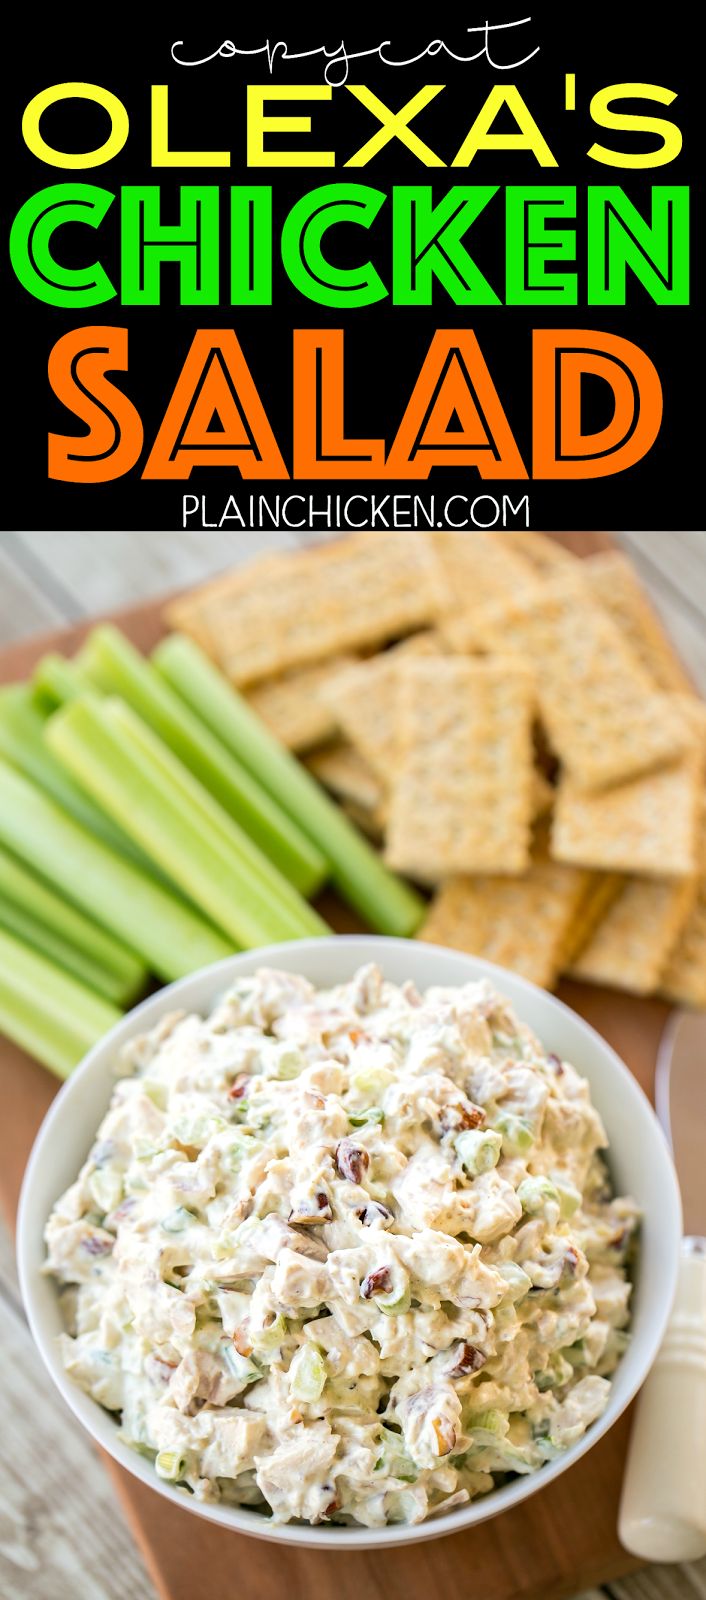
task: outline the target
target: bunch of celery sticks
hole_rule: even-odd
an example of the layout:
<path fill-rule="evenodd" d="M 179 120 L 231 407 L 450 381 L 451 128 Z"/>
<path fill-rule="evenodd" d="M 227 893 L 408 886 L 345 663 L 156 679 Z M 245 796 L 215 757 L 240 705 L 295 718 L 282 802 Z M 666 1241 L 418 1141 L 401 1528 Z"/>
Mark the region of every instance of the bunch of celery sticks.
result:
<path fill-rule="evenodd" d="M 168 635 L 147 659 L 114 626 L 100 625 L 72 660 L 55 654 L 42 658 L 31 682 L 0 689 L 0 1030 L 62 1077 L 143 992 L 152 977 L 168 982 L 243 948 L 326 934 L 329 927 L 309 902 L 328 880 L 368 927 L 388 935 L 409 936 L 418 924 L 423 907 L 415 891 L 388 872 L 377 854 L 295 758 L 276 739 L 196 644 L 180 634 Z"/>

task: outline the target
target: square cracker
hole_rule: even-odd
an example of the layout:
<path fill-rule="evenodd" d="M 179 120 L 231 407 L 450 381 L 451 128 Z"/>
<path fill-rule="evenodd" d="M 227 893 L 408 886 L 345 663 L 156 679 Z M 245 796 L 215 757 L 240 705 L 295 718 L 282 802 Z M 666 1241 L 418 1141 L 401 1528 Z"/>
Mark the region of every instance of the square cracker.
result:
<path fill-rule="evenodd" d="M 621 874 L 596 872 L 591 874 L 591 884 L 567 933 L 561 957 L 561 971 L 570 967 L 590 940 L 595 930 L 620 892 L 626 880 Z"/>
<path fill-rule="evenodd" d="M 297 668 L 276 678 L 269 678 L 251 686 L 246 695 L 250 705 L 279 741 L 295 752 L 306 751 L 333 738 L 336 732 L 336 720 L 331 708 L 320 691 L 334 683 L 340 674 L 355 665 L 355 656 L 335 656 L 326 661 L 307 668 Z"/>
<path fill-rule="evenodd" d="M 630 561 L 620 551 L 608 551 L 589 557 L 581 566 L 581 573 L 586 578 L 593 597 L 607 609 L 651 679 L 654 687 L 665 691 L 693 695 L 695 690 L 671 642 L 649 600 Z"/>
<path fill-rule="evenodd" d="M 384 801 L 378 806 L 371 809 L 361 806 L 352 800 L 343 800 L 342 809 L 357 828 L 379 846 L 383 840 L 387 818 L 387 807 Z"/>
<path fill-rule="evenodd" d="M 661 993 L 677 1004 L 706 1009 L 706 878 L 700 882 L 696 900 L 660 975 L 658 986 Z"/>
<path fill-rule="evenodd" d="M 569 970 L 572 977 L 584 981 L 624 989 L 637 994 L 648 994 L 657 988 L 669 954 L 689 916 L 695 901 L 697 889 L 697 878 L 672 881 L 631 877 L 627 881 Z"/>
<path fill-rule="evenodd" d="M 563 573 L 568 574 L 577 568 L 579 559 L 568 547 L 549 535 L 533 530 L 495 531 L 491 534 L 493 538 L 529 563 L 539 578 L 549 578 Z"/>
<path fill-rule="evenodd" d="M 548 816 L 553 810 L 557 791 L 539 767 L 535 766 L 532 775 L 532 801 L 531 805 L 532 821 L 536 822 Z"/>
<path fill-rule="evenodd" d="M 479 531 L 461 532 L 442 530 L 428 535 L 438 569 L 436 590 L 439 630 L 453 650 L 473 653 L 482 647 L 475 628 L 475 615 L 489 604 L 537 591 L 539 582 L 530 563 L 507 542 L 502 542 L 490 532 Z"/>
<path fill-rule="evenodd" d="M 406 532 L 364 533 L 297 551 L 273 554 L 247 564 L 166 607 L 169 624 L 197 638 L 236 685 L 243 685 L 350 650 L 376 645 L 429 624 L 433 617 L 433 565 L 429 545 L 422 535 Z"/>
<path fill-rule="evenodd" d="M 208 654 L 221 665 L 218 643 L 211 626 L 212 613 L 218 614 L 223 600 L 246 581 L 252 583 L 256 580 L 262 589 L 267 586 L 271 569 L 276 574 L 277 564 L 281 558 L 278 552 L 268 551 L 215 576 L 196 588 L 179 594 L 164 607 L 164 617 L 171 628 L 186 633 Z M 279 669 L 264 668 L 253 675 L 253 681 L 275 676 Z"/>
<path fill-rule="evenodd" d="M 515 651 L 535 670 L 540 711 L 551 744 L 576 786 L 593 789 L 620 782 L 679 756 L 690 741 L 684 720 L 672 697 L 654 693 L 649 677 L 604 609 L 584 593 L 574 577 L 548 580 L 540 593 L 488 609 L 478 624 L 488 650 Z"/>
<path fill-rule="evenodd" d="M 417 938 L 467 951 L 515 971 L 541 987 L 552 988 L 558 976 L 568 933 L 592 884 L 593 875 L 582 870 L 559 865 L 540 853 L 522 877 L 457 877 L 449 879 L 438 892 Z"/>
<path fill-rule="evenodd" d="M 340 800 L 350 803 L 365 811 L 375 811 L 381 806 L 383 799 L 382 788 L 374 772 L 357 750 L 351 744 L 342 741 L 328 745 L 311 753 L 306 763 L 313 775 Z"/>
<path fill-rule="evenodd" d="M 440 655 L 443 648 L 440 637 L 431 631 L 416 635 L 337 676 L 323 692 L 337 725 L 384 786 L 388 786 L 399 767 L 400 742 L 399 668 L 404 661 L 417 657 Z"/>
<path fill-rule="evenodd" d="M 706 708 L 693 697 L 676 697 L 691 731 L 693 748 L 677 762 L 616 787 L 591 794 L 580 790 L 567 779 L 558 786 L 551 847 L 554 858 L 599 869 L 660 877 L 693 875 L 697 867 L 697 837 L 706 754 Z"/>
<path fill-rule="evenodd" d="M 402 750 L 399 770 L 392 790 L 386 855 L 389 864 L 422 882 L 434 883 L 455 872 L 522 872 L 528 865 L 532 800 L 532 718 L 535 691 L 530 673 L 513 660 L 476 661 L 457 657 L 400 663 L 399 671 Z"/>
<path fill-rule="evenodd" d="M 701 1008 L 706 1007 L 706 808 L 703 809 L 700 828 L 700 866 L 694 902 L 667 957 L 659 979 L 659 989 L 666 997 L 679 1004 Z"/>

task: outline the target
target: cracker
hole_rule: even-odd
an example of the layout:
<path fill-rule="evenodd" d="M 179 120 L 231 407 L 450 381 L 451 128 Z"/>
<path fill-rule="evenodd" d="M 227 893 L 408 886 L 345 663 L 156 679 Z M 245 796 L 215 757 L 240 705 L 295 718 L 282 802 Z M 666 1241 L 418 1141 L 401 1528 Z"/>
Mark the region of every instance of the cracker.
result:
<path fill-rule="evenodd" d="M 308 668 L 299 668 L 275 678 L 269 678 L 251 686 L 246 695 L 250 705 L 279 740 L 290 749 L 297 752 L 309 750 L 334 738 L 337 726 L 335 716 L 329 704 L 320 692 L 322 688 L 333 686 L 340 673 L 355 665 L 355 656 L 334 656 L 327 661 Z"/>
<path fill-rule="evenodd" d="M 455 657 L 402 662 L 399 669 L 402 751 L 400 769 L 392 791 L 386 856 L 389 864 L 422 882 L 434 883 L 455 872 L 522 872 L 528 865 L 532 798 L 532 720 L 534 689 L 531 674 L 513 660 L 475 661 Z"/>
<path fill-rule="evenodd" d="M 697 882 L 696 878 L 673 881 L 631 877 L 625 884 L 570 969 L 570 975 L 583 981 L 624 989 L 637 994 L 648 994 L 656 989 L 670 952 L 688 919 L 696 898 Z"/>
<path fill-rule="evenodd" d="M 293 552 L 277 553 L 252 561 L 166 608 L 169 624 L 197 637 L 236 685 L 243 685 L 359 647 L 379 644 L 422 627 L 433 620 L 433 562 L 428 544 L 421 534 L 406 532 L 364 533 Z"/>
<path fill-rule="evenodd" d="M 611 873 L 592 873 L 589 887 L 566 936 L 561 957 L 561 970 L 568 970 L 591 939 L 595 930 L 626 883 L 623 875 Z"/>
<path fill-rule="evenodd" d="M 610 871 L 659 877 L 690 876 L 696 869 L 699 819 L 706 758 L 706 707 L 694 697 L 670 696 L 671 701 L 685 720 L 690 747 L 677 763 L 643 775 L 617 787 L 591 794 L 577 790 L 570 780 L 559 784 L 552 837 L 552 854 L 564 861 Z"/>
<path fill-rule="evenodd" d="M 706 1008 L 706 879 L 702 879 L 699 885 L 696 900 L 673 946 L 659 977 L 658 987 L 661 993 L 677 1004 L 702 1008 Z"/>
<path fill-rule="evenodd" d="M 535 670 L 540 710 L 550 742 L 576 786 L 594 789 L 623 781 L 677 757 L 689 742 L 684 720 L 672 697 L 655 693 L 643 667 L 638 663 L 613 621 L 572 577 L 549 580 L 539 594 L 489 609 L 478 622 L 488 649 L 513 650 Z"/>
<path fill-rule="evenodd" d="M 557 790 L 539 768 L 535 767 L 532 774 L 532 792 L 531 807 L 532 821 L 536 822 L 547 817 L 554 807 Z"/>
<path fill-rule="evenodd" d="M 666 997 L 679 1004 L 702 1008 L 706 1006 L 706 807 L 702 812 L 700 827 L 700 866 L 694 902 L 684 923 L 678 934 L 666 959 L 659 981 L 659 989 Z"/>
<path fill-rule="evenodd" d="M 438 636 L 431 632 L 423 632 L 343 673 L 323 691 L 338 726 L 381 782 L 387 786 L 399 768 L 400 748 L 399 668 L 401 663 L 411 658 L 438 655 L 443 647 Z"/>
<path fill-rule="evenodd" d="M 223 596 L 243 580 L 243 575 L 257 572 L 258 580 L 262 587 L 267 586 L 269 570 L 279 559 L 277 554 L 270 551 L 213 577 L 197 588 L 178 595 L 167 603 L 164 609 L 164 616 L 170 627 L 187 634 L 215 660 L 219 659 L 216 639 L 211 632 L 210 621 L 211 608 L 217 608 Z M 266 671 L 255 675 L 262 678 L 274 675 Z"/>
<path fill-rule="evenodd" d="M 706 1006 L 706 882 L 701 882 L 696 901 L 660 975 L 660 992 L 678 1005 Z"/>
<path fill-rule="evenodd" d="M 203 619 L 202 607 L 194 601 L 191 594 L 179 596 L 166 604 L 164 608 L 164 618 L 171 628 L 188 635 L 206 654 L 216 659 L 210 633 Z"/>
<path fill-rule="evenodd" d="M 568 547 L 549 535 L 531 530 L 516 530 L 512 531 L 494 531 L 491 537 L 509 547 L 515 555 L 520 556 L 531 565 L 536 574 L 541 578 L 547 578 L 564 573 L 569 573 L 578 567 L 578 559 Z"/>
<path fill-rule="evenodd" d="M 374 811 L 381 806 L 383 799 L 382 788 L 373 771 L 356 749 L 343 741 L 339 741 L 310 754 L 306 763 L 313 775 L 339 799 L 354 804 L 362 810 Z"/>
<path fill-rule="evenodd" d="M 593 793 L 578 790 L 569 780 L 559 784 L 554 819 L 551 849 L 557 859 L 594 868 L 655 877 L 690 876 L 697 869 L 697 839 L 706 754 L 706 708 L 694 698 L 676 697 L 691 732 L 692 748 L 677 763 L 643 775 L 617 787 Z"/>
<path fill-rule="evenodd" d="M 654 687 L 665 691 L 694 695 L 695 689 L 644 590 L 630 561 L 618 551 L 609 551 L 589 557 L 582 565 L 581 571 L 587 580 L 593 597 L 606 608 L 624 635 L 633 652 L 650 676 Z"/>
<path fill-rule="evenodd" d="M 515 971 L 541 987 L 552 988 L 558 975 L 568 931 L 588 890 L 592 875 L 579 869 L 564 867 L 540 855 L 522 877 L 454 877 L 440 888 L 417 938 L 467 951 Z"/>
<path fill-rule="evenodd" d="M 384 802 L 372 809 L 361 806 L 352 801 L 342 801 L 342 807 L 345 813 L 358 829 L 379 845 L 383 840 L 387 819 L 387 806 Z"/>
<path fill-rule="evenodd" d="M 436 593 L 439 629 L 453 650 L 472 653 L 482 648 L 475 627 L 475 615 L 489 604 L 504 601 L 507 597 L 535 592 L 540 587 L 530 564 L 506 543 L 502 543 L 489 532 L 480 531 L 460 532 L 443 530 L 429 535 L 438 570 Z"/>

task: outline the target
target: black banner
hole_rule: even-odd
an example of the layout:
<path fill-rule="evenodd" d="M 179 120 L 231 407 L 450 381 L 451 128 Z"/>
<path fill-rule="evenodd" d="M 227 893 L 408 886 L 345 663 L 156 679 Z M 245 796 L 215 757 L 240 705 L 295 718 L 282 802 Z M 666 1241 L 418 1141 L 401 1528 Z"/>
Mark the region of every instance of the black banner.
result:
<path fill-rule="evenodd" d="M 6 88 L 5 219 L 13 256 L 6 270 L 6 490 L 18 528 L 140 529 L 399 526 L 683 527 L 699 515 L 701 309 L 697 251 L 701 188 L 696 182 L 698 103 L 688 9 L 676 7 L 656 29 L 642 6 L 522 7 L 436 11 L 425 24 L 337 15 L 325 34 L 295 14 L 176 25 L 50 28 L 15 45 Z"/>

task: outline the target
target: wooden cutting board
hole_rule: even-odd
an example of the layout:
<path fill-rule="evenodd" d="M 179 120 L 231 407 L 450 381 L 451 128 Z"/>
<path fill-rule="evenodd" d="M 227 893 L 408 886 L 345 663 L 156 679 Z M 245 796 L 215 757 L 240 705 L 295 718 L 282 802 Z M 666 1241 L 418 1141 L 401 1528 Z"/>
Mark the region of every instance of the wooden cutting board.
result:
<path fill-rule="evenodd" d="M 520 1506 L 470 1531 L 390 1552 L 313 1552 L 276 1546 L 235 1534 L 183 1512 L 144 1486 L 106 1457 L 106 1463 L 156 1587 L 165 1600 L 272 1600 L 333 1600 L 428 1600 L 429 1595 L 461 1594 L 464 1600 L 558 1600 L 630 1572 L 640 1565 L 617 1542 L 616 1518 L 629 1425 L 625 1416 L 576 1466 Z M 0 1175 L 0 1202 L 12 1226 L 23 1171 L 35 1133 L 58 1087 L 54 1077 L 0 1037 L 0 1103 L 11 1117 L 11 1137 L 5 1139 Z M 664 1004 L 567 983 L 560 990 L 562 997 L 601 1032 L 621 1055 L 648 1093 L 652 1092 L 657 1044 L 668 1013 Z M 23 679 L 49 648 L 72 652 L 92 624 L 83 624 L 0 651 L 0 683 Z M 116 619 L 138 646 L 150 649 L 164 632 L 159 604 L 152 603 L 121 613 Z M 611 545 L 607 534 L 557 535 L 581 554 Z M 100 534 L 96 536 L 96 560 L 100 559 Z"/>

